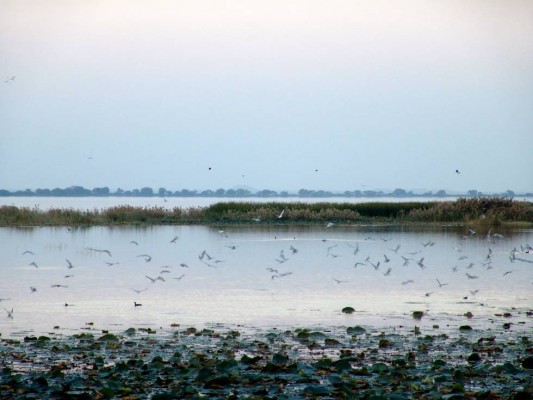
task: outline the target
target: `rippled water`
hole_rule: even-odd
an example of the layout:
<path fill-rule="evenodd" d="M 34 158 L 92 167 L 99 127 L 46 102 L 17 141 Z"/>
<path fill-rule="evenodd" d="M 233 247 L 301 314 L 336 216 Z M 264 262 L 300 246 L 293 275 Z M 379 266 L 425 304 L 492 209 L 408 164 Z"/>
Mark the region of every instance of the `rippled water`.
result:
<path fill-rule="evenodd" d="M 262 326 L 385 324 L 403 323 L 415 309 L 427 311 L 427 324 L 459 318 L 469 310 L 477 319 L 515 308 L 522 310 L 533 309 L 533 254 L 520 251 L 533 239 L 532 230 L 498 232 L 488 240 L 484 234 L 469 235 L 468 229 L 459 227 L 426 228 L 370 227 L 291 227 L 279 225 L 215 227 L 197 226 L 116 227 L 68 228 L 1 228 L 0 287 L 1 307 L 14 313 L 11 319 L 3 309 L 0 318 L 0 332 L 4 336 L 55 331 L 66 332 L 76 331 L 92 323 L 98 328 L 123 330 L 131 326 L 167 327 L 171 324 L 198 325 L 217 323 Z M 348 316 L 339 311 L 346 306 L 352 306 L 357 312 Z M 517 249 L 514 262 L 509 258 L 513 248 Z M 134 300 L 143 305 L 134 308 Z M 75 267 L 68 268 L 67 258 Z"/>

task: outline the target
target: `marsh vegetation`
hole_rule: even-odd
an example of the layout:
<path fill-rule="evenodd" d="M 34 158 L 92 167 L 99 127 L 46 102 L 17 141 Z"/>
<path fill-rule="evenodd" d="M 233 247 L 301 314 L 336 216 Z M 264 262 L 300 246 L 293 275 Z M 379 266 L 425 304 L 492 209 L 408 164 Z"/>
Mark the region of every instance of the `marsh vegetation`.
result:
<path fill-rule="evenodd" d="M 0 206 L 0 226 L 64 226 L 149 225 L 196 224 L 213 224 L 217 223 L 232 224 L 312 224 L 329 223 L 352 224 L 379 223 L 467 223 L 477 225 L 495 225 L 511 222 L 533 223 L 533 203 L 504 198 L 462 198 L 455 201 L 445 202 L 395 202 L 341 203 L 223 202 L 204 207 L 175 207 L 171 209 L 156 206 L 148 207 L 138 207 L 127 205 L 114 206 L 105 209 L 79 210 L 67 208 L 55 208 L 44 210 L 34 207 Z M 283 209 L 283 216 L 278 217 Z"/>

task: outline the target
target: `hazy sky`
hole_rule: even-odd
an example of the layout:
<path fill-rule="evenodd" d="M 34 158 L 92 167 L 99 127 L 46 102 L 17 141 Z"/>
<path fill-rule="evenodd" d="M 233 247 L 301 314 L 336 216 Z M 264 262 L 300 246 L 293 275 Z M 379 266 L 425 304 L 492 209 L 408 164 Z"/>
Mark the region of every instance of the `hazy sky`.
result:
<path fill-rule="evenodd" d="M 324 1 L 284 0 L 239 1 L 167 0 L 136 1 L 128 0 L 1 0 L 0 11 L 0 188 L 16 190 L 72 186 L 122 188 L 213 189 L 247 185 L 258 189 L 297 190 L 301 188 L 334 190 L 403 189 L 506 191 L 533 192 L 533 1 L 493 0 Z"/>

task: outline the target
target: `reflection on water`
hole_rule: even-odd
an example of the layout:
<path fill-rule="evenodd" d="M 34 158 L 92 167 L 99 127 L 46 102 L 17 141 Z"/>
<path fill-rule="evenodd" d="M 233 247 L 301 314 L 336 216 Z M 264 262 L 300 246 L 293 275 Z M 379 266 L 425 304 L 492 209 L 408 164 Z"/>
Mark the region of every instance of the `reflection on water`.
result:
<path fill-rule="evenodd" d="M 13 310 L 13 318 L 8 318 L 6 311 L 0 317 L 0 332 L 5 337 L 25 331 L 48 333 L 58 326 L 61 332 L 77 330 L 91 323 L 103 329 L 123 330 L 131 326 L 167 327 L 171 324 L 200 325 L 209 323 L 244 324 L 255 326 L 389 324 L 397 319 L 404 320 L 415 310 L 425 310 L 430 318 L 421 322 L 432 324 L 431 318 L 454 319 L 469 311 L 477 318 L 483 318 L 513 307 L 523 310 L 533 308 L 533 252 L 527 253 L 527 244 L 532 242 L 533 230 L 502 232 L 494 229 L 488 239 L 484 233 L 473 233 L 465 228 L 449 226 L 438 229 L 397 227 L 293 227 L 273 225 L 216 227 L 195 226 L 67 228 L 0 228 L 2 255 L 0 262 L 0 296 L 4 310 Z M 346 315 L 339 311 L 346 306 L 355 307 L 356 314 Z M 143 305 L 135 308 L 134 301 Z"/>

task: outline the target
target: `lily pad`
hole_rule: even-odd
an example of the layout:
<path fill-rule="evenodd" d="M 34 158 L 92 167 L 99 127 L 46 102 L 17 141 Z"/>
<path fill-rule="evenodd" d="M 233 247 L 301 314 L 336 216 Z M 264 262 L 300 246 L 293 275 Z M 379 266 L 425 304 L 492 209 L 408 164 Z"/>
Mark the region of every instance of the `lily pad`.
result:
<path fill-rule="evenodd" d="M 415 311 L 412 313 L 412 317 L 415 319 L 419 320 L 423 317 L 424 313 L 423 311 Z"/>
<path fill-rule="evenodd" d="M 350 335 L 362 335 L 366 333 L 366 329 L 360 326 L 356 326 L 354 327 L 348 327 L 347 329 L 347 333 Z"/>

